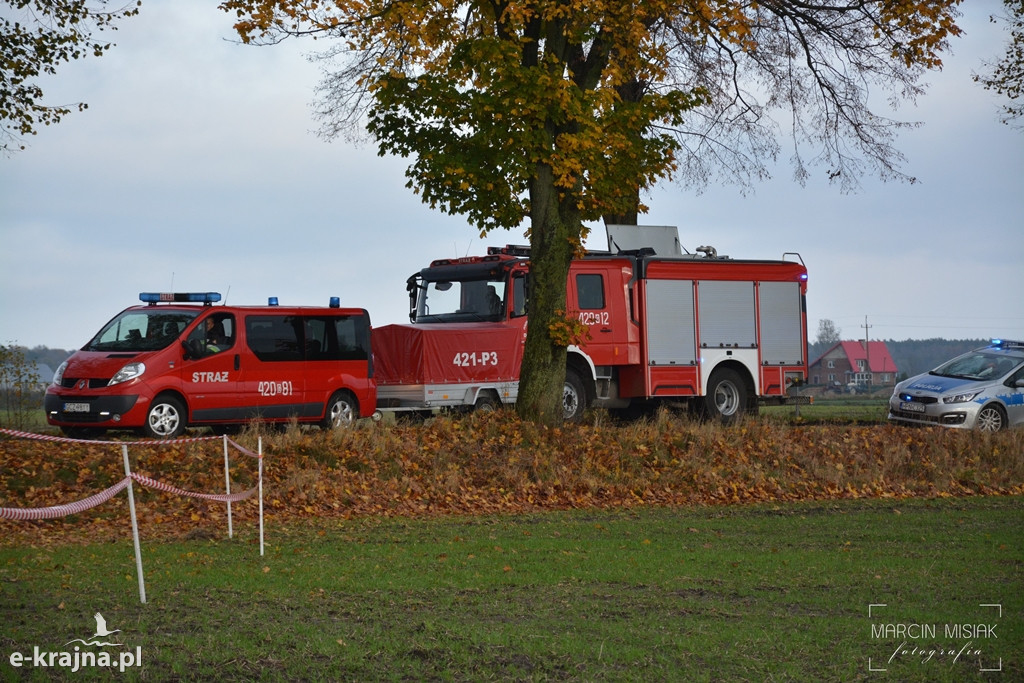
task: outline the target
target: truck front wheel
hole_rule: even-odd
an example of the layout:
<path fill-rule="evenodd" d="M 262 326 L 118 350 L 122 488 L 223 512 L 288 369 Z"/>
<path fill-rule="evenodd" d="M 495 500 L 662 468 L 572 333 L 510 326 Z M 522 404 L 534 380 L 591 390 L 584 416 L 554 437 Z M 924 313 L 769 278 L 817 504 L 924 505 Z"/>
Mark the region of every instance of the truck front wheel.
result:
<path fill-rule="evenodd" d="M 585 388 L 583 383 L 579 376 L 572 368 L 566 370 L 566 377 L 563 389 L 563 420 L 570 422 L 579 422 L 582 420 L 584 411 L 587 406 Z"/>

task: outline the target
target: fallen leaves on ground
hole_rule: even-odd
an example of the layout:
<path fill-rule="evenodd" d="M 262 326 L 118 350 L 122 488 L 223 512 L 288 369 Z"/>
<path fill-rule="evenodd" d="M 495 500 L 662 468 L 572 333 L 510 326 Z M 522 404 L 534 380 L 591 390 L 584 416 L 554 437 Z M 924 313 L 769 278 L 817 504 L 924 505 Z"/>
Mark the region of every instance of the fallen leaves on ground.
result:
<path fill-rule="evenodd" d="M 725 504 L 849 498 L 886 498 L 1024 494 L 1024 430 L 989 435 L 945 429 L 910 429 L 894 426 L 792 426 L 753 419 L 731 427 L 663 415 L 651 421 L 622 425 L 598 419 L 594 423 L 550 428 L 520 421 L 510 412 L 441 418 L 413 424 L 366 424 L 351 430 L 326 433 L 293 427 L 280 434 L 263 432 L 265 516 L 284 522 L 313 517 L 394 516 L 512 513 L 553 509 Z M 50 442 L 0 437 L 0 507 L 32 508 L 71 503 L 101 491 L 124 478 L 121 446 L 87 442 Z M 128 443 L 133 471 L 188 491 L 223 494 L 225 486 L 223 447 L 219 440 L 151 446 Z M 53 543 L 123 538 L 129 525 L 127 495 L 120 494 L 97 508 L 64 519 L 37 521 L 0 521 L 0 543 Z M 147 489 L 134 485 L 140 530 L 145 536 L 180 537 L 211 532 L 225 523 L 226 505 Z M 231 491 L 247 490 L 257 482 L 257 461 L 231 450 Z M 257 519 L 258 502 L 253 498 L 231 506 L 236 526 Z M 235 441 L 255 451 L 258 433 L 249 429 Z"/>

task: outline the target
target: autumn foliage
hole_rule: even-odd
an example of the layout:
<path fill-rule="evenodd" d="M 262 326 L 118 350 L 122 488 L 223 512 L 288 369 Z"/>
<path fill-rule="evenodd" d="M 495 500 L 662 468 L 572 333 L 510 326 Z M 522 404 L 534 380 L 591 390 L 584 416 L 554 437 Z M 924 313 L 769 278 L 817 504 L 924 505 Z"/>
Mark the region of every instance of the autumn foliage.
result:
<path fill-rule="evenodd" d="M 331 433 L 294 428 L 265 436 L 265 512 L 270 522 L 288 523 L 308 518 L 514 513 L 555 509 L 703 505 L 851 498 L 886 498 L 1024 494 L 1024 432 L 983 435 L 953 430 L 909 429 L 890 426 L 793 426 L 754 419 L 730 428 L 663 415 L 652 421 L 623 425 L 602 422 L 553 428 L 522 421 L 505 411 L 462 418 L 438 418 L 423 424 L 367 424 L 363 428 Z M 41 442 L 0 438 L 0 507 L 41 507 L 73 502 L 106 488 L 124 477 L 121 450 L 118 445 Z M 133 470 L 180 488 L 207 493 L 224 492 L 223 456 L 220 441 L 208 441 L 168 446 L 129 446 Z M 225 531 L 225 505 L 135 487 L 141 533 L 147 537 L 175 537 L 192 534 L 219 536 Z M 121 494 L 98 508 L 61 520 L 33 522 L 0 521 L 0 535 L 5 541 L 39 543 L 120 538 L 129 533 L 126 495 Z M 256 479 L 256 460 L 237 455 L 232 458 L 232 491 L 250 488 Z M 255 522 L 258 504 L 253 500 L 233 504 L 236 528 Z M 256 442 L 254 433 L 237 437 L 240 443 Z"/>

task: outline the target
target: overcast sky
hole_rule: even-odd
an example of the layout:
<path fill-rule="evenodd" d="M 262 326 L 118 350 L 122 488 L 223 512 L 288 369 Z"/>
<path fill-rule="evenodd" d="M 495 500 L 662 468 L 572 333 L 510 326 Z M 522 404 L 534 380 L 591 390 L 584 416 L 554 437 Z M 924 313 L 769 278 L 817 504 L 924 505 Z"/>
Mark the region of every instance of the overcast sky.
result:
<path fill-rule="evenodd" d="M 232 42 L 231 20 L 209 1 L 144 2 L 141 12 L 112 36 L 117 45 L 106 56 L 69 65 L 42 83 L 49 103 L 87 101 L 90 107 L 31 138 L 27 149 L 0 162 L 0 343 L 76 349 L 143 291 L 220 291 L 233 304 L 261 304 L 276 295 L 282 304 L 323 305 L 335 294 L 347 305 L 366 307 L 376 325 L 407 321 L 406 277 L 435 258 L 482 253 L 487 244 L 524 243 L 522 232 L 494 233 L 483 241 L 464 219 L 431 211 L 404 187 L 402 159 L 377 157 L 374 146 L 320 141 L 309 112 L 319 68 L 303 58 L 316 44 L 298 41 L 271 48 L 245 47 Z M 651 210 L 641 223 L 678 226 L 683 246 L 711 245 L 733 258 L 776 258 L 799 251 L 809 270 L 808 311 L 811 342 L 821 318 L 833 319 L 846 339 L 863 337 L 866 317 L 871 339 L 1024 337 L 1024 132 L 999 124 L 998 99 L 972 82 L 971 73 L 1002 53 L 1007 35 L 987 18 L 1003 6 L 996 0 L 970 0 L 961 24 L 967 31 L 919 104 L 900 109 L 899 118 L 926 123 L 898 139 L 916 186 L 865 181 L 859 194 L 844 195 L 825 181 L 823 168 L 803 189 L 792 181 L 788 166 L 744 197 L 736 187 L 713 187 L 701 194 L 667 183 L 645 199 Z M 605 249 L 603 229 L 598 229 L 587 245 Z"/>

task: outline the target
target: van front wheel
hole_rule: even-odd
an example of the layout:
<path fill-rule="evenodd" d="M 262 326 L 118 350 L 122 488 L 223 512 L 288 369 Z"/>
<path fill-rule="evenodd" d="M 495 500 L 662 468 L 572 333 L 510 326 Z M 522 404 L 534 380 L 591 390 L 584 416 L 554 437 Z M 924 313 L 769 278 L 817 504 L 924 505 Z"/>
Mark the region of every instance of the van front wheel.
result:
<path fill-rule="evenodd" d="M 145 436 L 156 439 L 172 439 L 181 436 L 185 431 L 187 420 L 187 413 L 184 404 L 174 396 L 168 395 L 160 395 L 153 400 L 147 413 L 146 422 L 142 430 Z"/>
<path fill-rule="evenodd" d="M 328 402 L 325 416 L 320 425 L 323 430 L 347 428 L 353 424 L 358 413 L 358 407 L 352 396 L 348 392 L 340 391 L 334 394 Z"/>

